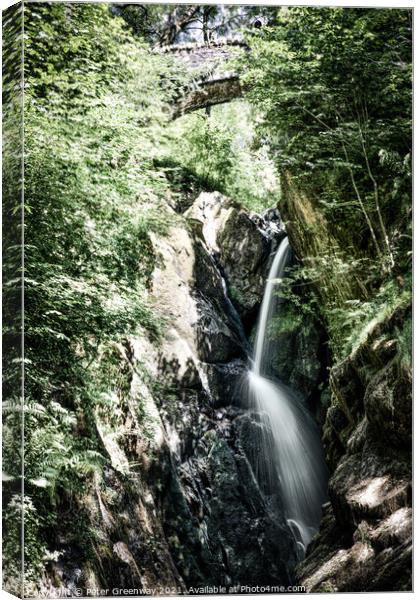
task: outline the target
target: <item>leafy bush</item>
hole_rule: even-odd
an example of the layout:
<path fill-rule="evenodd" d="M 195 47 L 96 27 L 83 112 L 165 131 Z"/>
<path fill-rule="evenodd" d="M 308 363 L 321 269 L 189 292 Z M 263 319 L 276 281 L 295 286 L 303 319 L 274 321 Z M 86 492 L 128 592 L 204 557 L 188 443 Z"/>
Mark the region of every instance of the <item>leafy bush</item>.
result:
<path fill-rule="evenodd" d="M 279 186 L 274 167 L 267 154 L 267 149 L 256 141 L 253 122 L 258 111 L 253 111 L 247 103 L 236 101 L 228 105 L 213 107 L 209 116 L 203 111 L 180 118 L 171 127 L 165 152 L 183 167 L 194 173 L 201 182 L 202 188 L 217 190 L 229 196 L 249 209 L 258 212 L 275 205 L 279 198 Z"/>

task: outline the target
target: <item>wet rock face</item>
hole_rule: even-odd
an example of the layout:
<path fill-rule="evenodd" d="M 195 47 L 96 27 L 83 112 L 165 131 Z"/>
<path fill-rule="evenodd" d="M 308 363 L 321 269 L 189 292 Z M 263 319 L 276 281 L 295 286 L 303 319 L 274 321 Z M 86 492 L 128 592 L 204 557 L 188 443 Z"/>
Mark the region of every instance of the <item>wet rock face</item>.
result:
<path fill-rule="evenodd" d="M 218 192 L 200 194 L 193 204 L 185 213 L 196 233 L 202 240 L 225 279 L 228 293 L 239 315 L 248 336 L 253 332 L 262 300 L 270 267 L 276 251 L 285 233 L 284 226 L 277 209 L 269 209 L 262 215 L 251 214 Z M 298 392 L 317 416 L 319 422 L 323 424 L 325 412 L 321 405 L 319 387 L 326 377 L 324 333 L 318 322 L 306 315 L 290 313 L 291 304 L 284 302 L 281 309 L 281 332 L 276 332 L 271 347 L 271 374 Z M 198 254 L 197 268 L 201 290 L 208 290 L 208 261 Z"/>
<path fill-rule="evenodd" d="M 225 221 L 224 225 L 217 235 L 217 242 L 220 248 L 220 260 L 224 268 L 232 296 L 242 315 L 246 315 L 255 311 L 262 299 L 266 279 L 264 266 L 267 261 L 271 247 L 270 241 L 258 227 L 248 214 L 243 211 L 232 211 Z"/>
<path fill-rule="evenodd" d="M 411 506 L 411 373 L 409 368 L 398 360 L 396 334 L 404 320 L 410 318 L 409 309 L 398 309 L 385 321 L 374 328 L 367 339 L 353 354 L 331 370 L 332 404 L 328 410 L 324 431 L 324 442 L 333 472 L 329 486 L 330 503 L 326 507 L 320 531 L 309 548 L 307 557 L 298 568 L 299 581 L 311 591 L 398 591 L 411 589 L 412 533 Z"/>
<path fill-rule="evenodd" d="M 232 405 L 241 408 L 246 407 L 247 383 L 246 375 L 247 373 L 247 363 L 241 359 L 235 359 L 227 363 L 209 364 L 205 364 L 205 370 L 209 387 L 211 391 L 211 396 L 212 402 L 215 407 L 220 407 L 228 405 Z"/>
<path fill-rule="evenodd" d="M 213 236 L 217 218 L 222 221 L 226 205 L 223 198 L 217 198 L 220 202 L 207 220 L 200 221 L 189 213 L 188 220 L 190 263 L 179 269 L 178 257 L 186 243 L 176 234 L 169 241 L 178 276 L 187 283 L 188 296 L 194 307 L 189 316 L 188 334 L 185 330 L 185 316 L 172 321 L 172 339 L 166 340 L 161 351 L 168 370 L 156 373 L 159 378 L 171 377 L 172 407 L 168 406 L 167 395 L 163 393 L 158 400 L 159 413 L 168 436 L 171 460 L 168 488 L 161 496 L 164 531 L 174 563 L 185 586 L 212 585 L 267 585 L 290 580 L 296 560 L 293 541 L 278 507 L 274 510 L 263 494 L 255 477 L 253 458 L 242 444 L 243 417 L 251 421 L 246 405 L 247 344 L 240 319 L 226 292 L 226 288 L 216 261 L 217 251 L 208 243 L 217 241 Z M 184 339 L 192 340 L 188 345 L 189 358 L 182 361 L 194 365 L 198 376 L 197 385 L 194 377 L 184 378 L 185 368 L 180 368 L 174 378 L 172 364 L 178 349 L 176 332 Z M 173 279 L 160 277 L 158 286 L 180 288 Z M 176 298 L 176 289 L 167 294 L 161 288 L 155 291 L 159 296 Z"/>
<path fill-rule="evenodd" d="M 179 483 L 182 497 L 168 508 L 167 531 L 178 537 L 178 547 L 175 551 L 175 561 L 189 585 L 237 585 L 266 585 L 281 581 L 289 581 L 295 558 L 287 529 L 268 507 L 255 480 L 249 461 L 238 442 L 237 428 L 240 428 L 240 415 L 237 411 L 218 410 L 212 428 L 208 429 L 200 439 L 193 455 L 179 467 Z M 180 507 L 183 500 L 185 509 L 182 514 Z"/>
<path fill-rule="evenodd" d="M 410 370 L 394 363 L 390 362 L 377 372 L 369 384 L 365 396 L 365 406 L 366 414 L 369 424 L 376 434 L 380 435 L 394 445 L 409 448 L 412 440 L 412 417 L 411 402 L 412 374 Z"/>
<path fill-rule="evenodd" d="M 261 216 L 250 213 L 229 199 L 217 192 L 201 193 L 186 214 L 189 219 L 201 224 L 203 239 L 215 258 L 225 277 L 229 294 L 244 323 L 254 320 L 263 297 L 263 293 L 272 255 L 284 233 L 283 225 L 276 210 L 270 210 Z"/>
<path fill-rule="evenodd" d="M 299 315 L 299 320 L 288 319 L 287 315 L 289 308 L 288 303 L 284 302 L 281 309 L 281 332 L 276 334 L 272 355 L 271 367 L 273 374 L 303 397 L 313 411 L 319 423 L 324 424 L 325 412 L 320 399 L 320 385 L 325 382 L 326 376 L 327 356 L 325 344 L 325 335 L 321 325 L 308 315 Z"/>

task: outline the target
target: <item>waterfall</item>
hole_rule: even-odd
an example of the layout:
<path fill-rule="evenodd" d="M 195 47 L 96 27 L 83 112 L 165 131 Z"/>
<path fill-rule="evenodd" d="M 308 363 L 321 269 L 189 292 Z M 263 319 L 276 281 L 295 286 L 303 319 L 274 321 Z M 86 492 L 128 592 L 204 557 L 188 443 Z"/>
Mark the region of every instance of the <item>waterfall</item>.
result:
<path fill-rule="evenodd" d="M 253 371 L 254 374 L 259 375 L 261 370 L 266 365 L 269 358 L 267 350 L 267 327 L 272 317 L 277 304 L 277 298 L 274 293 L 280 279 L 283 275 L 290 258 L 290 245 L 286 236 L 282 241 L 273 261 L 268 277 L 259 317 L 259 321 L 256 334 Z"/>
<path fill-rule="evenodd" d="M 269 340 L 268 330 L 271 319 L 280 313 L 280 304 L 276 294 L 290 258 L 290 249 L 288 238 L 284 238 L 276 254 L 269 273 L 259 317 L 255 342 L 253 366 L 249 372 L 249 388 L 251 404 L 259 416 L 261 424 L 261 444 L 263 453 L 264 477 L 270 479 L 267 483 L 270 489 L 279 489 L 287 522 L 295 538 L 300 556 L 303 556 L 307 545 L 317 530 L 321 519 L 321 506 L 326 499 L 327 473 L 319 432 L 311 415 L 292 391 L 268 377 L 272 346 Z"/>

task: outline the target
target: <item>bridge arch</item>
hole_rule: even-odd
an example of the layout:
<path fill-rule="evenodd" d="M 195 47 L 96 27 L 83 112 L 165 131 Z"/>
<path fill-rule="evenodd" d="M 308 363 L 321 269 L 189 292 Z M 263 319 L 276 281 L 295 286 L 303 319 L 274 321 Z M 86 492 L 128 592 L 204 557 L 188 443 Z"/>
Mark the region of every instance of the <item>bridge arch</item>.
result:
<path fill-rule="evenodd" d="M 155 48 L 154 52 L 160 54 L 169 54 L 181 61 L 192 74 L 197 74 L 193 84 L 179 100 L 173 108 L 173 119 L 197 110 L 228 102 L 243 96 L 243 89 L 239 76 L 236 72 L 226 70 L 226 62 L 244 51 L 249 51 L 249 47 L 241 40 L 223 40 L 204 43 L 181 44 Z"/>

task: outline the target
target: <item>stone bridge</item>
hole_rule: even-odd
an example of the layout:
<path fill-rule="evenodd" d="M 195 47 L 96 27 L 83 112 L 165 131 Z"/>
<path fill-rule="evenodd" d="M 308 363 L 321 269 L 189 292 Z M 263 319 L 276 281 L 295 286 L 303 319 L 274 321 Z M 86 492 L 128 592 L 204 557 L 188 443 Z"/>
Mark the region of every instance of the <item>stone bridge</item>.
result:
<path fill-rule="evenodd" d="M 225 103 L 242 96 L 243 90 L 237 73 L 229 69 L 228 62 L 238 56 L 244 51 L 249 51 L 249 47 L 244 42 L 236 40 L 225 40 L 221 41 L 213 41 L 206 43 L 197 43 L 174 45 L 155 49 L 154 52 L 160 54 L 170 54 L 183 63 L 193 76 L 193 83 L 187 89 L 174 108 L 173 118 L 177 118 L 182 115 L 199 109 L 208 108 L 215 105 Z"/>

